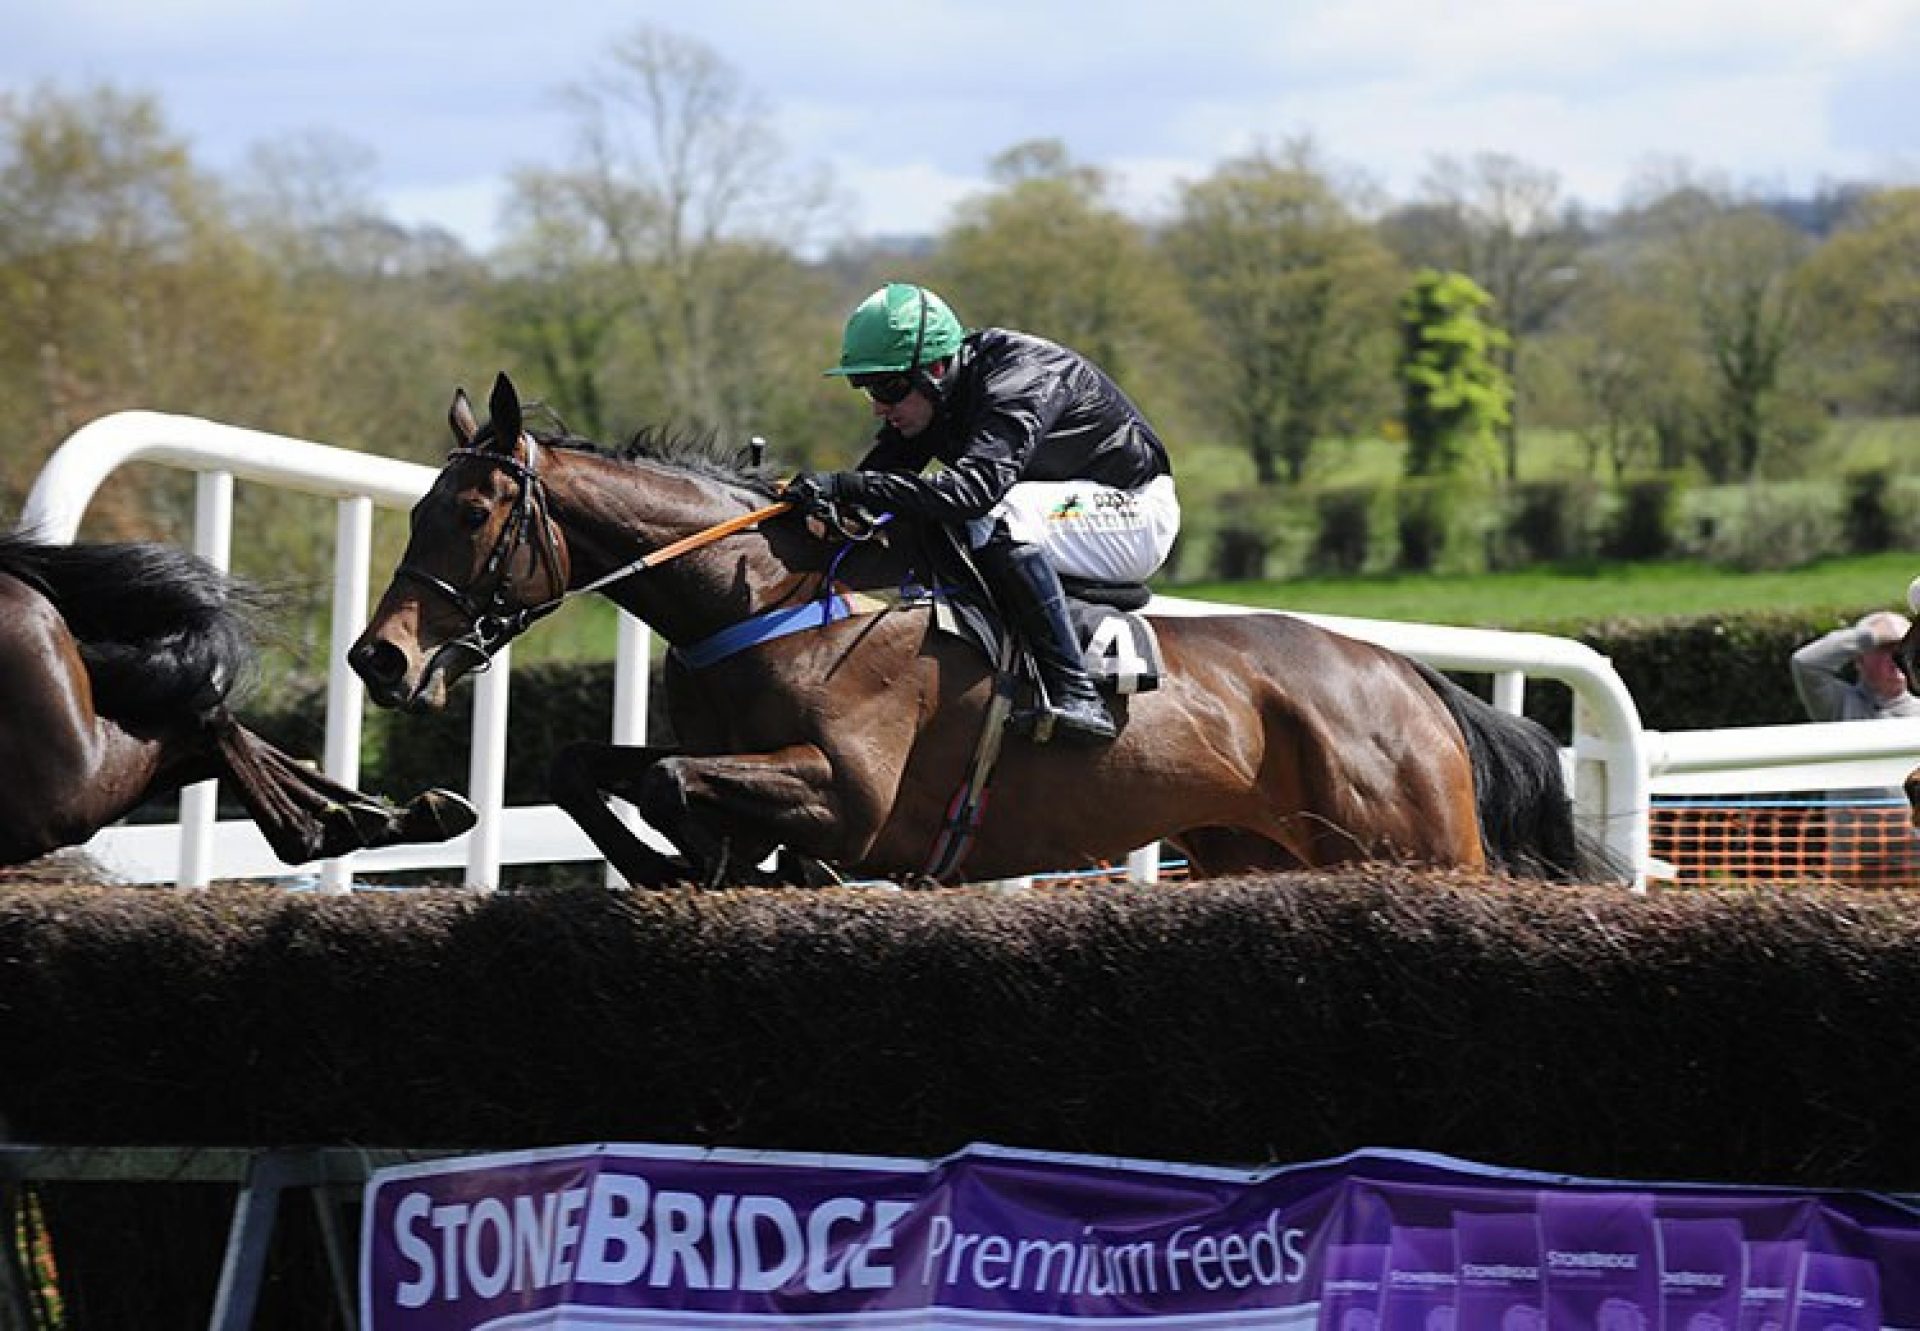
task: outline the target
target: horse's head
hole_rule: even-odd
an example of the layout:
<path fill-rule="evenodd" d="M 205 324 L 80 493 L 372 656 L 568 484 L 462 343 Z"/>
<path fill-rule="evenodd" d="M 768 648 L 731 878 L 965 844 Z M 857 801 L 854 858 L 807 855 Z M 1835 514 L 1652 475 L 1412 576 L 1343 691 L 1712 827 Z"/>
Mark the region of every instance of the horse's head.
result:
<path fill-rule="evenodd" d="M 448 686 L 485 664 L 497 649 L 558 603 L 567 586 L 568 558 L 564 543 L 549 516 L 538 471 L 540 447 L 523 430 L 521 403 L 509 378 L 501 373 L 492 389 L 488 426 L 478 424 L 464 390 L 456 391 L 448 418 L 457 445 L 435 483 L 412 510 L 409 541 L 399 567 L 347 658 L 379 706 L 432 711 L 444 705 Z"/>

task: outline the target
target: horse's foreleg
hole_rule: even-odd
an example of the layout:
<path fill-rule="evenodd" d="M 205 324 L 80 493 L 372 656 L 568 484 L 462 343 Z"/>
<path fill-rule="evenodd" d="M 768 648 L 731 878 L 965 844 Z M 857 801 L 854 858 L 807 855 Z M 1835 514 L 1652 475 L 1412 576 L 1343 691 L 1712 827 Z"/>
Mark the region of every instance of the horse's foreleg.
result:
<path fill-rule="evenodd" d="M 688 863 L 663 854 L 646 844 L 608 805 L 605 798 L 612 794 L 637 805 L 641 781 L 653 766 L 678 750 L 643 746 L 624 746 L 592 741 L 578 741 L 564 746 L 555 756 L 548 773 L 548 790 L 555 803 L 573 818 L 604 857 L 633 887 L 663 887 L 688 881 L 692 875 Z"/>
<path fill-rule="evenodd" d="M 846 828 L 831 764 L 824 752 L 812 745 L 794 745 L 767 754 L 664 757 L 644 774 L 637 804 L 643 817 L 690 857 L 703 884 L 711 886 L 752 878 L 752 867 L 779 845 L 791 846 L 803 856 L 831 859 L 842 846 Z"/>
<path fill-rule="evenodd" d="M 226 775 L 230 777 L 242 802 L 276 855 L 288 864 L 300 864 L 382 846 L 446 840 L 471 828 L 478 819 L 470 803 L 453 792 L 435 788 L 400 806 L 343 785 L 283 752 L 228 716 L 209 723 Z"/>

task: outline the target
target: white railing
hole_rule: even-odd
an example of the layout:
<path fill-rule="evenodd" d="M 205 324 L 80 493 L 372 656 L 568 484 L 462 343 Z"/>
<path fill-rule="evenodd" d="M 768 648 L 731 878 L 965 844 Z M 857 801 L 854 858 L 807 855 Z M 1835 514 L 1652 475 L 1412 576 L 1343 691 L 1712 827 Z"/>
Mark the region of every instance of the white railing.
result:
<path fill-rule="evenodd" d="M 1608 660 L 1579 642 L 1537 634 L 1303 614 L 1328 628 L 1385 645 L 1441 669 L 1490 673 L 1495 705 L 1518 713 L 1528 678 L 1558 680 L 1573 693 L 1573 744 L 1565 753 L 1579 821 L 1643 887 L 1648 863 L 1649 804 L 1653 795 L 1897 784 L 1920 760 L 1920 721 L 1826 724 L 1665 733 L 1644 730 L 1634 702 Z M 56 540 L 74 540 L 87 505 L 106 478 L 128 462 L 156 463 L 198 472 L 194 549 L 223 568 L 228 563 L 235 478 L 334 498 L 338 506 L 324 769 L 336 780 L 356 785 L 365 695 L 343 659 L 368 610 L 373 507 L 408 509 L 433 481 L 430 468 L 306 441 L 179 416 L 126 411 L 77 430 L 50 458 L 30 493 L 20 526 Z M 369 851 L 321 867 L 322 887 L 344 888 L 353 873 L 464 866 L 468 885 L 497 886 L 502 864 L 597 860 L 597 852 L 569 818 L 552 806 L 503 807 L 510 650 L 501 651 L 495 670 L 477 677 L 468 792 L 481 814 L 475 830 L 448 843 Z M 203 885 L 218 877 L 284 876 L 288 873 L 250 822 L 216 823 L 212 783 L 185 792 L 178 825 L 128 825 L 105 829 L 86 848 L 104 866 L 134 880 Z M 612 727 L 615 743 L 644 743 L 649 633 L 638 621 L 621 615 Z M 1278 613 L 1159 595 L 1149 614 Z M 1152 877 L 1158 858 L 1149 847 L 1129 860 L 1134 878 Z M 639 833 L 664 849 L 666 843 L 622 808 Z"/>
<path fill-rule="evenodd" d="M 1647 733 L 1652 792 L 1656 797 L 1896 787 L 1920 764 L 1920 718 L 1888 718 L 1872 720 Z"/>

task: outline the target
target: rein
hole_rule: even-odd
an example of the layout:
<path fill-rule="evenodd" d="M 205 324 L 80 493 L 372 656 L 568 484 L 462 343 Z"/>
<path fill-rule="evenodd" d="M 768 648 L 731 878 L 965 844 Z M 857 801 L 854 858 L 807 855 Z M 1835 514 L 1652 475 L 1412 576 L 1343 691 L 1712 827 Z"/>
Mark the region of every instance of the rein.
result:
<path fill-rule="evenodd" d="M 536 469 L 537 447 L 530 439 L 527 464 L 507 453 L 465 446 L 450 451 L 448 459 L 473 458 L 504 470 L 521 484 L 513 508 L 473 584 L 494 580 L 486 605 L 477 604 L 471 591 L 405 562 L 395 572 L 436 591 L 469 620 L 468 633 L 445 642 L 440 650 L 462 650 L 477 657 L 476 670 L 489 669 L 494 652 L 573 597 L 597 591 L 642 571 L 654 568 L 791 509 L 792 501 L 782 500 L 713 525 L 669 543 L 579 587 L 567 589 L 545 486 Z M 523 545 L 535 540 L 535 560 L 547 568 L 551 584 L 561 589 L 544 601 L 519 607 L 508 604 L 506 566 Z"/>
<path fill-rule="evenodd" d="M 706 528 L 670 543 L 656 551 L 650 552 L 599 578 L 562 594 L 560 599 L 596 591 L 635 573 L 655 567 L 792 509 L 792 501 L 781 500 Z"/>

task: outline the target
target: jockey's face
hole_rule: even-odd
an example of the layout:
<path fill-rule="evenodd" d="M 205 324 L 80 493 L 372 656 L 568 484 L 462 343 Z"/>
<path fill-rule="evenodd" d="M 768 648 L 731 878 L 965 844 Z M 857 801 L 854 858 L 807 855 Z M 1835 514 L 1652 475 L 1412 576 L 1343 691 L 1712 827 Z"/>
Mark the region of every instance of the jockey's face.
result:
<path fill-rule="evenodd" d="M 935 403 L 924 393 L 916 388 L 897 402 L 888 404 L 875 400 L 872 404 L 873 413 L 904 437 L 913 438 L 926 429 L 932 421 Z"/>
<path fill-rule="evenodd" d="M 937 404 L 931 396 L 917 387 L 908 387 L 918 381 L 904 373 L 875 376 L 873 382 L 855 378 L 852 384 L 868 393 L 874 415 L 884 421 L 905 438 L 912 438 L 924 431 L 931 423 Z M 937 381 L 943 380 L 951 365 L 950 359 L 943 358 L 924 367 L 925 376 Z"/>

